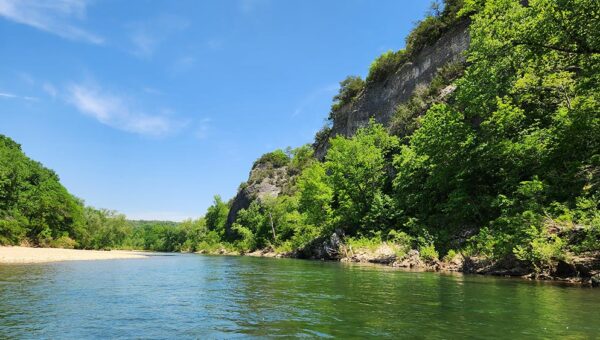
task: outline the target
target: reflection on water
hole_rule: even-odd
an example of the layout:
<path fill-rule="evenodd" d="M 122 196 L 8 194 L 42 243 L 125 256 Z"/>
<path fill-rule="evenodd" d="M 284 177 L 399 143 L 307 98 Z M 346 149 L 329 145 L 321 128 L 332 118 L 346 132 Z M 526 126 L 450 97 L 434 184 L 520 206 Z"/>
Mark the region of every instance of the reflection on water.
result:
<path fill-rule="evenodd" d="M 190 255 L 157 256 L 144 260 L 121 260 L 59 263 L 39 265 L 18 265 L 0 266 L 0 338 L 176 338 L 229 338 L 235 336 L 278 336 L 392 337 L 396 336 L 438 338 L 534 337 L 541 338 L 561 337 L 590 338 L 600 335 L 600 290 L 486 277 L 392 271 L 381 268 L 308 261 Z"/>

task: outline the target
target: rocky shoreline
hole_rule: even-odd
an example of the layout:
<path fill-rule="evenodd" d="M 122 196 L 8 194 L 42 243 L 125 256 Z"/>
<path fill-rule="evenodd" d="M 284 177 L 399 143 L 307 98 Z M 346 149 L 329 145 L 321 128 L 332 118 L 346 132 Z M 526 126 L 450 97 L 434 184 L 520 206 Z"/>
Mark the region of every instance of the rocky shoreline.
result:
<path fill-rule="evenodd" d="M 292 258 L 370 264 L 392 267 L 401 270 L 443 272 L 457 272 L 461 273 L 521 278 L 528 280 L 534 280 L 555 281 L 574 284 L 582 286 L 600 287 L 600 251 L 583 254 L 576 256 L 570 256 L 568 261 L 564 260 L 557 260 L 552 265 L 545 268 L 537 269 L 530 265 L 513 257 L 498 261 L 493 261 L 483 258 L 465 256 L 459 253 L 451 259 L 424 259 L 417 249 L 412 249 L 400 256 L 387 244 L 383 243 L 373 250 L 364 249 L 354 250 L 343 242 L 342 238 L 335 233 L 328 239 L 324 238 L 318 239 L 303 249 L 285 253 L 280 253 L 271 248 L 267 248 L 243 254 L 228 252 L 224 248 L 215 253 L 221 255 L 235 255 L 277 258 Z"/>

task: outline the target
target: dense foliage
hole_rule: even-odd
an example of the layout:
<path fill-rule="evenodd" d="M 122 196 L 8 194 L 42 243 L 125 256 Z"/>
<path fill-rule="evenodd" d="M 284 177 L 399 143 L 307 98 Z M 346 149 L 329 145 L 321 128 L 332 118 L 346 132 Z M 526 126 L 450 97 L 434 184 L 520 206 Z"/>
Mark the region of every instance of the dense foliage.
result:
<path fill-rule="evenodd" d="M 84 212 L 81 204 L 78 199 L 74 197 L 60 184 L 58 176 L 52 171 L 25 156 L 19 145 L 7 137 L 0 135 L 0 244 L 15 244 L 27 239 L 36 244 L 49 245 L 51 241 L 63 237 L 76 238 L 83 232 L 84 224 Z"/>

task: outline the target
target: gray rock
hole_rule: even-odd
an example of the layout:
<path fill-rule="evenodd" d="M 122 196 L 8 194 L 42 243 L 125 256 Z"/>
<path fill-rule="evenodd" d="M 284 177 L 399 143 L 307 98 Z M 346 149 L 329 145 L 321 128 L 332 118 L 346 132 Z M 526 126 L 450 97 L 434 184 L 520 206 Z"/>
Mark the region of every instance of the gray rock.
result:
<path fill-rule="evenodd" d="M 428 85 L 437 73 L 439 69 L 449 63 L 463 61 L 470 42 L 470 36 L 468 30 L 469 22 L 465 21 L 458 24 L 440 37 L 435 43 L 422 49 L 411 62 L 404 64 L 393 74 L 383 81 L 369 83 L 353 102 L 341 108 L 336 115 L 330 137 L 340 134 L 348 137 L 353 136 L 358 129 L 367 125 L 371 117 L 381 124 L 388 125 L 398 105 L 408 101 L 417 87 Z M 328 145 L 324 143 L 315 146 L 315 155 L 319 160 L 324 158 Z M 446 96 L 453 91 L 454 87 L 448 87 L 442 90 L 441 97 Z"/>
<path fill-rule="evenodd" d="M 282 192 L 284 187 L 288 182 L 290 178 L 287 172 L 287 167 L 273 167 L 271 163 L 256 165 L 250 172 L 248 180 L 238 191 L 231 204 L 226 223 L 226 234 L 231 235 L 231 226 L 237 217 L 238 212 L 242 209 L 247 209 L 253 200 L 263 200 L 276 197 Z"/>

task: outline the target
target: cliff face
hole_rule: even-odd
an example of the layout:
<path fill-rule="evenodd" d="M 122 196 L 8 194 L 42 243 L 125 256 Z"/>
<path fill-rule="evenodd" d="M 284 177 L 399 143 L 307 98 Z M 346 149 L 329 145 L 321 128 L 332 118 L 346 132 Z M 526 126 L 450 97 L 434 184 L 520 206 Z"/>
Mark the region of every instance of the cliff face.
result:
<path fill-rule="evenodd" d="M 365 89 L 350 103 L 340 108 L 334 119 L 330 137 L 337 135 L 352 136 L 360 127 L 364 127 L 371 118 L 387 126 L 394 113 L 397 106 L 408 101 L 416 88 L 420 86 L 425 86 L 429 84 L 440 68 L 449 63 L 465 61 L 465 53 L 469 45 L 470 39 L 468 31 L 469 21 L 463 21 L 442 35 L 434 44 L 423 49 L 409 62 L 400 67 L 397 71 L 383 81 L 367 83 Z M 315 154 L 317 158 L 323 159 L 327 149 L 326 143 L 322 143 L 316 146 Z"/>
<path fill-rule="evenodd" d="M 464 53 L 468 48 L 470 40 L 468 29 L 469 23 L 465 21 L 456 25 L 444 34 L 433 44 L 423 49 L 409 62 L 400 67 L 397 71 L 382 81 L 368 83 L 364 90 L 350 103 L 340 109 L 336 115 L 329 138 L 337 135 L 352 136 L 361 127 L 366 126 L 372 116 L 377 121 L 387 126 L 394 113 L 397 106 L 408 101 L 417 87 L 428 85 L 434 77 L 439 69 L 449 63 L 464 61 Z M 283 187 L 289 180 L 285 167 L 277 168 L 268 163 L 253 168 L 246 183 L 242 186 L 232 201 L 226 225 L 227 233 L 231 233 L 231 226 L 237 216 L 239 210 L 248 208 L 253 200 L 268 197 L 277 197 L 281 192 Z M 323 159 L 327 151 L 327 141 L 315 146 L 315 156 L 319 159 Z"/>
<path fill-rule="evenodd" d="M 247 209 L 254 200 L 262 200 L 276 197 L 282 192 L 283 188 L 288 182 L 290 177 L 287 172 L 287 166 L 283 166 L 279 167 L 275 166 L 272 163 L 258 164 L 250 171 L 249 178 L 240 188 L 232 201 L 226 224 L 226 234 L 231 235 L 231 226 L 235 220 L 240 209 Z"/>

